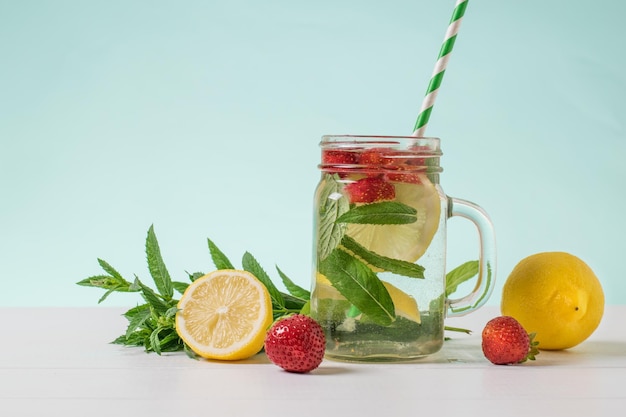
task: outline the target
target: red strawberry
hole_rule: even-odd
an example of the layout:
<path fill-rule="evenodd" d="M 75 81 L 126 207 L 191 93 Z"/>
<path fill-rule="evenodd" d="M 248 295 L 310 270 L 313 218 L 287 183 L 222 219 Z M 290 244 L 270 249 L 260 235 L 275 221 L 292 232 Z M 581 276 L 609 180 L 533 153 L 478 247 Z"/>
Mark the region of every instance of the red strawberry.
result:
<path fill-rule="evenodd" d="M 383 200 L 391 200 L 395 198 L 395 187 L 390 183 L 379 177 L 367 177 L 358 180 L 352 183 L 347 184 L 344 188 L 350 199 L 350 203 L 370 203 Z"/>
<path fill-rule="evenodd" d="M 325 349 L 325 335 L 323 329 L 315 320 L 308 316 L 300 314 L 295 314 L 276 321 L 270 329 L 266 337 L 264 345 L 266 354 L 272 363 L 290 372 L 301 373 L 307 373 L 317 368 L 323 360 Z"/>
<path fill-rule="evenodd" d="M 529 335 L 519 322 L 511 316 L 501 316 L 493 319 L 488 322 L 482 332 L 482 349 L 486 358 L 493 363 L 499 365 L 514 364 L 523 362 L 527 360 L 535 360 L 535 357 L 539 352 L 537 348 L 538 342 L 533 341 L 534 333 Z"/>

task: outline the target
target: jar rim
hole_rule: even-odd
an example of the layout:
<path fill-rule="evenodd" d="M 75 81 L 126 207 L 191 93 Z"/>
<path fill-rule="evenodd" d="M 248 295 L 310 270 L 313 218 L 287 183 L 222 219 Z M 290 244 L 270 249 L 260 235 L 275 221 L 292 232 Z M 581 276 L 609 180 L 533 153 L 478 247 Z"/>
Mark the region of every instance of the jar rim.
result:
<path fill-rule="evenodd" d="M 423 137 L 405 136 L 383 135 L 323 135 L 319 147 L 332 149 L 350 148 L 354 147 L 361 148 L 391 147 L 400 150 L 411 150 L 419 147 L 423 153 L 427 153 L 433 156 L 442 156 L 439 137 Z"/>

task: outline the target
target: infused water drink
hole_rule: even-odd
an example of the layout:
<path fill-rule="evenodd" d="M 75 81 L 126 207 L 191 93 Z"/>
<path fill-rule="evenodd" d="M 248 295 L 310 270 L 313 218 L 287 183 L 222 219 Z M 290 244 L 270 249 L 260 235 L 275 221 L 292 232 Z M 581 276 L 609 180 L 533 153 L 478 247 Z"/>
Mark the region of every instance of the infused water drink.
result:
<path fill-rule="evenodd" d="M 403 361 L 415 359 L 437 352 L 441 348 L 444 338 L 444 319 L 449 309 L 452 314 L 464 314 L 482 305 L 493 288 L 494 261 L 493 230 L 485 213 L 472 203 L 447 197 L 440 186 L 440 141 L 436 138 L 354 136 L 326 136 L 322 138 L 321 179 L 315 193 L 313 275 L 311 302 L 311 315 L 325 328 L 327 343 L 326 356 L 331 359 L 362 361 Z M 481 272 L 476 290 L 461 302 L 446 299 L 446 223 L 448 216 L 459 214 L 475 222 L 481 234 Z M 462 212 L 454 213 L 453 206 L 460 207 Z"/>

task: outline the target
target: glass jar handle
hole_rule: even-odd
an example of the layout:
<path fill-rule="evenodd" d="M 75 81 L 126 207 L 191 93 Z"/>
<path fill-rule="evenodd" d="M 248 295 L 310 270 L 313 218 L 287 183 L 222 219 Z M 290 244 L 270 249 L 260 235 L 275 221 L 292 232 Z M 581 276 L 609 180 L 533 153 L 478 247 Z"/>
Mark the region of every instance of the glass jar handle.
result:
<path fill-rule="evenodd" d="M 495 236 L 494 228 L 490 219 L 486 212 L 479 206 L 466 200 L 448 197 L 448 218 L 455 216 L 463 217 L 471 221 L 477 228 L 480 242 L 479 247 L 479 272 L 475 287 L 470 294 L 460 298 L 446 300 L 447 312 L 447 317 L 462 316 L 471 312 L 481 307 L 489 298 L 494 288 L 496 271 L 496 259 Z"/>

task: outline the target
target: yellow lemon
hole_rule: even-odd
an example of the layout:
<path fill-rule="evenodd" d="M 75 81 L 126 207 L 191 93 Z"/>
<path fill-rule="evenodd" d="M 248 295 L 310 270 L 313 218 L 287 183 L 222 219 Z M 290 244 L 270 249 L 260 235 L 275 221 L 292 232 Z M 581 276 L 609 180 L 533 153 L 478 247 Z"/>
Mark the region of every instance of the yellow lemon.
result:
<path fill-rule="evenodd" d="M 576 256 L 563 252 L 545 252 L 532 255 L 520 261 L 515 267 L 504 284 L 501 302 L 501 313 L 516 318 L 529 333 L 535 332 L 540 349 L 551 350 L 565 349 L 578 345 L 590 336 L 600 323 L 604 310 L 604 295 L 600 282 L 589 266 Z"/>
<path fill-rule="evenodd" d="M 395 201 L 409 205 L 417 210 L 417 221 L 408 224 L 394 225 L 349 224 L 346 231 L 347 235 L 351 237 L 367 249 L 380 255 L 409 262 L 414 262 L 421 257 L 428 247 L 439 225 L 441 208 L 438 190 L 428 179 L 426 175 L 420 175 L 421 184 L 401 183 L 395 183 Z"/>
<path fill-rule="evenodd" d="M 266 287 L 251 273 L 238 270 L 217 270 L 197 279 L 186 289 L 179 302 L 176 317 L 176 329 L 180 337 L 196 354 L 209 359 L 232 360 L 244 359 L 253 356 L 262 349 L 266 333 L 273 320 L 271 299 Z"/>

